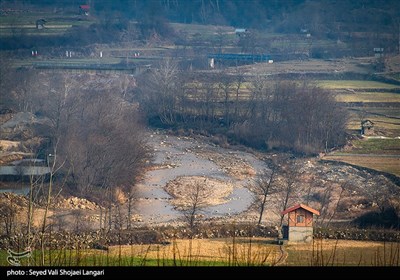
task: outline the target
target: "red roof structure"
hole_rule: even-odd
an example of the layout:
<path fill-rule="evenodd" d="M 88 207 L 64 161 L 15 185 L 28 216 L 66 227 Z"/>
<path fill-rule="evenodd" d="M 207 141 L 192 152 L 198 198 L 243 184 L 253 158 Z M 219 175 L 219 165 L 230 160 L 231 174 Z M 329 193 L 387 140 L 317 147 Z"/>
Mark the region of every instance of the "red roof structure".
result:
<path fill-rule="evenodd" d="M 81 5 L 78 7 L 84 11 L 88 12 L 90 10 L 90 6 L 88 5 Z"/>
<path fill-rule="evenodd" d="M 301 208 L 310 212 L 316 215 L 320 215 L 320 212 L 306 205 L 302 204 L 298 204 L 296 205 L 291 207 L 286 209 L 287 210 L 282 211 L 281 214 L 284 215 L 290 212 L 292 212 L 300 208 Z"/>

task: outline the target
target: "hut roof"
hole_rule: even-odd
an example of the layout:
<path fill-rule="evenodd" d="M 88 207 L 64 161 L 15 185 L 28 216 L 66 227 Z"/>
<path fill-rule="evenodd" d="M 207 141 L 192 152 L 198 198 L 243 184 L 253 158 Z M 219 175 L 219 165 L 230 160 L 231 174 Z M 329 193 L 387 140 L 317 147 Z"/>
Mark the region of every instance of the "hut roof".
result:
<path fill-rule="evenodd" d="M 314 214 L 319 215 L 320 215 L 320 212 L 306 205 L 302 204 L 298 204 L 296 205 L 291 207 L 286 209 L 287 210 L 282 211 L 281 214 L 284 215 L 297 209 L 302 208 Z"/>

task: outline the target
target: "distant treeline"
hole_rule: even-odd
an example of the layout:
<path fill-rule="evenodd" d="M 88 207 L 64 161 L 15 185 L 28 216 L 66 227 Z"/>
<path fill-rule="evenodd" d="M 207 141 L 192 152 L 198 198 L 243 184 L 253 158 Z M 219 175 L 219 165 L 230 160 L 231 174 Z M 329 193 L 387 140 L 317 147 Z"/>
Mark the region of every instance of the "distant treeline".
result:
<path fill-rule="evenodd" d="M 316 29 L 325 27 L 316 25 L 325 25 L 333 29 L 341 28 L 345 25 L 356 25 L 358 29 L 361 25 L 375 30 L 379 25 L 388 27 L 399 17 L 400 3 L 396 0 L 343 0 L 339 1 L 325 0 L 246 0 L 195 0 L 191 1 L 183 0 L 118 0 L 114 1 L 106 0 L 80 1 L 52 0 L 22 0 L 18 1 L 10 0 L 3 0 L 2 2 L 21 5 L 34 5 L 38 7 L 48 7 L 53 9 L 62 8 L 67 10 L 78 11 L 78 6 L 84 4 L 90 4 L 91 14 L 104 15 L 106 19 L 111 20 L 110 15 L 145 21 L 157 18 L 163 18 L 173 22 L 211 24 L 225 24 L 249 28 L 259 28 L 264 29 L 272 25 L 278 28 L 289 30 L 295 28 L 297 32 L 301 28 Z M 360 29 L 356 31 L 369 31 Z"/>
<path fill-rule="evenodd" d="M 400 19 L 400 2 L 395 0 L 382 1 L 378 0 L 356 0 L 350 1 L 312 0 L 308 1 L 302 0 L 251 0 L 247 1 L 239 0 L 195 0 L 191 1 L 181 0 L 128 0 L 113 1 L 105 0 L 89 1 L 91 18 L 97 21 L 89 27 L 75 26 L 62 38 L 46 36 L 46 40 L 36 40 L 21 33 L 22 39 L 18 39 L 17 33 L 12 39 L 6 38 L 0 42 L 3 49 L 27 48 L 47 43 L 50 46 L 59 44 L 78 45 L 85 45 L 93 43 L 106 43 L 119 41 L 123 36 L 143 40 L 153 38 L 155 34 L 159 37 L 179 42 L 179 34 L 175 34 L 169 24 L 170 22 L 203 24 L 208 25 L 227 25 L 239 28 L 256 29 L 269 32 L 290 34 L 310 33 L 315 38 L 324 38 L 341 42 L 357 42 L 361 40 L 366 44 L 384 48 L 389 52 L 398 50 Z M 41 1 L 29 0 L 14 1 L 10 0 L 3 0 L 0 7 L 4 9 L 41 10 L 58 13 L 79 14 L 79 6 L 87 1 L 45 0 Z M 132 33 L 132 22 L 137 23 L 133 29 L 138 29 Z"/>

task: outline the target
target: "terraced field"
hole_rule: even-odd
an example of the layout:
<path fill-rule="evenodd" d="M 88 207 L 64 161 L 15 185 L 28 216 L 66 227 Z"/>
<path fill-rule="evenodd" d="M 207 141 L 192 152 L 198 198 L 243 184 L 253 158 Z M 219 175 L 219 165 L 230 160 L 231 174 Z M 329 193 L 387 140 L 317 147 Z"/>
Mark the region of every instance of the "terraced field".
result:
<path fill-rule="evenodd" d="M 352 164 L 390 173 L 400 176 L 400 85 L 372 81 L 354 80 L 349 80 L 331 81 L 323 80 L 316 83 L 322 87 L 332 90 L 337 94 L 336 99 L 349 109 L 350 114 L 350 118 L 348 122 L 348 128 L 354 135 L 360 135 L 360 126 L 361 120 L 370 119 L 374 124 L 374 133 L 359 140 L 353 140 L 347 148 L 341 151 L 332 153 L 324 157 L 326 159 L 346 162 Z"/>

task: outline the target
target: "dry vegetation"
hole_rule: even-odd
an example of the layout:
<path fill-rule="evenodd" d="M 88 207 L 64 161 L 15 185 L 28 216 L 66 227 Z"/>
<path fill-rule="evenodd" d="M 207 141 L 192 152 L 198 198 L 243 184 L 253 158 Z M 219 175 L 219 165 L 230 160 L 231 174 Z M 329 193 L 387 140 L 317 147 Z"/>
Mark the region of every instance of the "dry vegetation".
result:
<path fill-rule="evenodd" d="M 315 239 L 311 244 L 304 244 L 288 245 L 286 249 L 288 252 L 288 257 L 286 261 L 286 265 L 309 266 L 399 266 L 400 264 L 399 254 L 400 250 L 400 243 L 392 242 L 378 242 L 364 241 L 342 240 Z"/>
<path fill-rule="evenodd" d="M 274 264 L 279 260 L 280 256 L 279 246 L 271 245 L 272 239 L 252 238 L 237 238 L 233 240 L 231 237 L 226 239 L 177 239 L 171 240 L 171 243 L 164 245 L 138 245 L 114 246 L 110 247 L 110 255 L 116 256 L 120 254 L 124 256 L 133 256 L 150 259 L 169 260 L 174 259 L 183 264 L 187 261 L 198 261 L 202 260 L 211 261 L 217 261 L 221 263 L 236 265 L 269 265 Z"/>
<path fill-rule="evenodd" d="M 90 265 L 94 264 L 101 265 L 180 266 L 400 266 L 399 256 L 400 248 L 399 243 L 389 242 L 356 241 L 348 240 L 333 240 L 317 239 L 309 244 L 300 244 L 276 245 L 273 239 L 265 238 L 226 238 L 224 239 L 173 239 L 169 242 L 164 244 L 142 245 L 124 245 L 110 246 L 107 251 L 101 250 L 86 250 L 72 251 L 77 255 L 81 265 Z"/>

